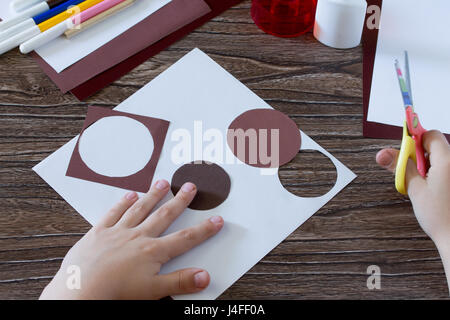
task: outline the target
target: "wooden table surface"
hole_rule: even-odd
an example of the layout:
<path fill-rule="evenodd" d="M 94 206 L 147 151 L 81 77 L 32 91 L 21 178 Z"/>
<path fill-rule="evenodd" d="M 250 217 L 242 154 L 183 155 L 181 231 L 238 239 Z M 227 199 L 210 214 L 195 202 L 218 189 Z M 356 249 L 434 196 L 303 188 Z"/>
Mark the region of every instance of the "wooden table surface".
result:
<path fill-rule="evenodd" d="M 367 139 L 362 136 L 362 49 L 336 50 L 323 46 L 314 39 L 311 33 L 296 39 L 283 39 L 266 35 L 257 28 L 250 17 L 250 1 L 244 1 L 165 50 L 86 101 L 80 102 L 70 94 L 63 95 L 31 59 L 14 51 L 0 57 L 0 299 L 36 299 L 57 270 L 66 252 L 91 227 L 59 195 L 30 169 L 76 135 L 81 129 L 88 105 L 112 107 L 120 103 L 195 47 L 201 49 L 275 108 L 289 115 L 303 131 L 329 151 L 359 176 L 354 181 L 249 271 L 222 295 L 221 299 L 358 299 L 415 298 L 449 299 L 442 263 L 433 243 L 419 227 L 408 199 L 395 192 L 392 175 L 377 167 L 374 160 L 376 152 L 383 147 L 398 146 L 398 141 Z M 328 159 L 314 152 L 303 152 L 279 171 L 283 185 L 293 193 L 304 196 L 321 195 L 333 185 L 336 175 L 334 167 Z M 369 290 L 366 285 L 367 267 L 378 264 L 382 272 L 380 290 Z"/>

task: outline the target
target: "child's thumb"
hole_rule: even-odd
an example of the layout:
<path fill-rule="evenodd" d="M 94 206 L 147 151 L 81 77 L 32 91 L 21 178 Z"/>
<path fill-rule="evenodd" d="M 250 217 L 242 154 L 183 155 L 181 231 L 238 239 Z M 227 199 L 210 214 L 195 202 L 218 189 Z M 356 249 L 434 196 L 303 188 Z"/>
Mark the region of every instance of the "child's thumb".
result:
<path fill-rule="evenodd" d="M 390 171 L 394 173 L 396 169 L 397 160 L 399 151 L 395 149 L 383 149 L 378 152 L 376 156 L 376 162 L 381 166 Z"/>
<path fill-rule="evenodd" d="M 415 163 L 411 160 L 409 160 L 406 169 L 406 184 L 408 191 L 409 195 L 414 194 L 422 189 L 425 185 L 425 181 L 420 175 L 416 167 Z M 395 149 L 383 149 L 377 153 L 376 158 L 377 163 L 394 174 L 396 170 L 397 162 L 399 151 Z"/>

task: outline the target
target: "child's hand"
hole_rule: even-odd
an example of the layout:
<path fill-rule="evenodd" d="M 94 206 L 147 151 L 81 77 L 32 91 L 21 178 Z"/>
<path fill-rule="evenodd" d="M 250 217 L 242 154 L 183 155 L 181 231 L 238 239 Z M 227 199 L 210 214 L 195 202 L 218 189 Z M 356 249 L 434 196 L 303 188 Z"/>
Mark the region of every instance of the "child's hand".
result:
<path fill-rule="evenodd" d="M 143 198 L 139 199 L 137 194 L 133 192 L 128 194 L 106 214 L 102 221 L 88 232 L 67 254 L 58 273 L 42 293 L 41 299 L 158 299 L 171 295 L 194 293 L 202 290 L 208 286 L 210 280 L 209 275 L 205 270 L 193 268 L 181 270 L 164 276 L 158 274 L 162 265 L 171 259 L 191 249 L 217 233 L 223 226 L 223 218 L 213 217 L 196 226 L 163 237 L 159 237 L 186 208 L 193 199 L 197 191 L 193 183 L 186 183 L 175 197 L 150 215 L 149 214 L 157 204 L 169 192 L 169 182 L 162 180 L 157 182 Z M 70 275 L 66 270 L 73 265 L 78 266 L 81 273 L 81 289 L 69 289 L 66 284 Z"/>
<path fill-rule="evenodd" d="M 421 177 L 413 161 L 409 160 L 406 173 L 406 181 L 408 190 L 408 194 L 411 200 L 415 214 L 419 223 L 423 229 L 435 243 L 440 253 L 446 273 L 449 287 L 450 290 L 450 147 L 446 139 L 443 134 L 437 131 L 430 131 L 425 133 L 423 142 L 425 150 L 429 153 L 430 167 L 426 178 Z M 395 173 L 396 164 L 398 155 L 398 151 L 394 149 L 384 149 L 379 152 L 376 157 L 376 161 L 382 166 Z"/>
<path fill-rule="evenodd" d="M 437 131 L 430 131 L 425 133 L 423 142 L 425 150 L 429 153 L 430 163 L 430 168 L 426 178 L 421 177 L 413 161 L 409 160 L 407 167 L 406 178 L 408 193 L 412 203 L 414 211 L 419 223 L 425 232 L 434 240 L 436 244 L 450 241 L 450 147 L 446 139 L 443 134 Z M 395 173 L 398 151 L 394 149 L 384 149 L 377 153 L 376 159 L 377 163 Z"/>

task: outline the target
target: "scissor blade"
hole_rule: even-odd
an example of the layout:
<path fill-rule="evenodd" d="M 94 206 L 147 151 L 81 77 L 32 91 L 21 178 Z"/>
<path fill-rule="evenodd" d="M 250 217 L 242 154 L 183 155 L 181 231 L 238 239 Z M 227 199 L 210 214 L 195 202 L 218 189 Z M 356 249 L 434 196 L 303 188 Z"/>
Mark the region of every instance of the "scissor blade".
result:
<path fill-rule="evenodd" d="M 398 60 L 395 60 L 395 66 L 398 79 L 402 96 L 403 97 L 404 105 L 405 108 L 412 107 L 412 102 L 405 79 L 404 79 L 402 71 L 399 65 L 399 64 Z"/>
<path fill-rule="evenodd" d="M 413 104 L 413 99 L 411 85 L 410 71 L 409 62 L 409 56 L 407 51 L 405 49 L 405 65 L 406 79 L 406 83 L 409 94 L 410 100 L 411 100 L 411 104 Z"/>

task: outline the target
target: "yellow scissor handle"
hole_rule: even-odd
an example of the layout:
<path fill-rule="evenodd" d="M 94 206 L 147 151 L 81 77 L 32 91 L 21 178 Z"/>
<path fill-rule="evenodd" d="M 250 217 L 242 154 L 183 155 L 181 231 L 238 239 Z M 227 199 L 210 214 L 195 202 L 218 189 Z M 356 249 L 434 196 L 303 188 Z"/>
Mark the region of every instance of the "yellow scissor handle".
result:
<path fill-rule="evenodd" d="M 403 128 L 403 137 L 400 152 L 397 161 L 395 176 L 395 185 L 398 192 L 402 194 L 407 195 L 406 175 L 406 171 L 408 160 L 411 159 L 416 163 L 416 151 L 415 142 L 413 138 L 409 134 L 407 126 L 407 122 L 405 120 Z"/>

